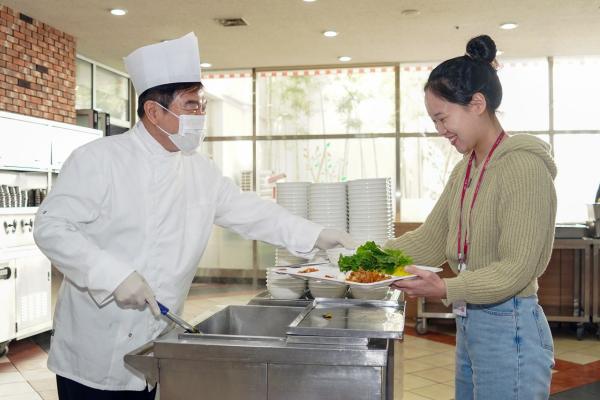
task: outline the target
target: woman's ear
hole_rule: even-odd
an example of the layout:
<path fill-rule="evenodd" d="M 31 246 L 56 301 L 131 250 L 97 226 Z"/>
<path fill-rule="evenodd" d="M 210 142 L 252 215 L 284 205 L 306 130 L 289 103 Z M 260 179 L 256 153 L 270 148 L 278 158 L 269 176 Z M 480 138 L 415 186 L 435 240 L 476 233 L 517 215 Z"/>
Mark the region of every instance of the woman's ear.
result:
<path fill-rule="evenodd" d="M 473 95 L 471 102 L 469 104 L 469 108 L 471 109 L 478 115 L 484 114 L 487 110 L 487 102 L 485 97 L 482 93 L 478 92 Z"/>

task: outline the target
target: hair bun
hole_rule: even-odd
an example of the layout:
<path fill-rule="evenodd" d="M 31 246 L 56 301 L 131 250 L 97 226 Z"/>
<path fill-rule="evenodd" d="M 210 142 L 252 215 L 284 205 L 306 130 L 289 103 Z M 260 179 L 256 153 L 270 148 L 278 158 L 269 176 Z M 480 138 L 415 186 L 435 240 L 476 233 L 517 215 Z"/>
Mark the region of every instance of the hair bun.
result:
<path fill-rule="evenodd" d="M 467 55 L 471 58 L 476 61 L 480 61 L 492 64 L 496 58 L 496 54 L 497 50 L 495 43 L 490 36 L 486 35 L 481 35 L 471 39 L 467 44 L 466 49 Z"/>

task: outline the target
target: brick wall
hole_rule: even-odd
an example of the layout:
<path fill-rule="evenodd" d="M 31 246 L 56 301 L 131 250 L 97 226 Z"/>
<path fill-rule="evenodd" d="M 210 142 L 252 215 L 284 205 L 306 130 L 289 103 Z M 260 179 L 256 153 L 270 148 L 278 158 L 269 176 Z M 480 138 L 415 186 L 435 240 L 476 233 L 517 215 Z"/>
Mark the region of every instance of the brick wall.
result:
<path fill-rule="evenodd" d="M 75 102 L 75 41 L 74 37 L 0 4 L 0 110 L 8 111 L 61 122 L 74 123 L 76 119 Z"/>

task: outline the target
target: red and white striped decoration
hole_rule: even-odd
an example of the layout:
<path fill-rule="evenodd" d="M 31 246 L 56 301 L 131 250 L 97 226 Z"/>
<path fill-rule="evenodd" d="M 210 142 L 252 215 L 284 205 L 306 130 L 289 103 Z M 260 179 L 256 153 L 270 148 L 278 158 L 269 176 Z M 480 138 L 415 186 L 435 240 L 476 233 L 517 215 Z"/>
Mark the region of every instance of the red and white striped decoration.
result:
<path fill-rule="evenodd" d="M 393 72 L 394 68 L 392 67 L 359 67 L 355 68 L 339 68 L 317 69 L 295 70 L 269 71 L 261 71 L 257 73 L 257 76 L 262 78 L 267 77 L 285 77 L 308 76 L 320 76 L 343 75 L 347 75 L 371 73 L 380 73 Z"/>
<path fill-rule="evenodd" d="M 252 71 L 227 71 L 225 72 L 214 72 L 203 74 L 202 79 L 225 79 L 246 78 L 252 78 Z"/>
<path fill-rule="evenodd" d="M 257 71 L 257 77 L 261 78 L 272 77 L 320 76 L 351 75 L 356 74 L 383 73 L 394 72 L 394 66 L 385 66 L 383 67 L 366 67 L 344 68 L 307 69 L 295 70 L 263 71 Z M 252 71 L 248 70 L 244 71 L 207 72 L 203 75 L 203 79 L 207 80 L 212 79 L 252 78 Z M 523 68 L 539 66 L 541 64 L 546 63 L 546 59 L 531 59 L 529 60 L 508 60 L 505 62 L 500 62 L 500 69 L 507 68 Z M 409 63 L 400 65 L 401 72 L 430 72 L 438 63 Z M 588 63 L 595 63 L 596 60 L 584 60 L 578 59 L 574 62 L 583 64 Z M 564 60 L 560 60 L 560 62 L 571 62 Z"/>

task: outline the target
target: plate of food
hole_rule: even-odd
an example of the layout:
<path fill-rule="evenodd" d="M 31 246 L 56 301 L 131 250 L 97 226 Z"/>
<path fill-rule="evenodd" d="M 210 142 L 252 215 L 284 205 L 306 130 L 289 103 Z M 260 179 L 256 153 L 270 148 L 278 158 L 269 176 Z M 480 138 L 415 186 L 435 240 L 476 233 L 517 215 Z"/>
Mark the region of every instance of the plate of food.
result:
<path fill-rule="evenodd" d="M 383 249 L 371 241 L 357 248 L 356 253 L 348 256 L 340 255 L 338 262 L 339 267 L 334 264 L 327 264 L 315 266 L 309 266 L 302 268 L 276 268 L 275 272 L 308 279 L 314 279 L 333 282 L 353 286 L 364 286 L 371 287 L 388 286 L 392 283 L 399 280 L 414 278 L 415 274 L 410 274 L 403 269 L 407 266 L 413 265 L 413 260 L 399 249 Z M 441 272 L 441 268 L 417 265 L 418 268 L 436 273 Z"/>

